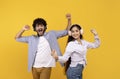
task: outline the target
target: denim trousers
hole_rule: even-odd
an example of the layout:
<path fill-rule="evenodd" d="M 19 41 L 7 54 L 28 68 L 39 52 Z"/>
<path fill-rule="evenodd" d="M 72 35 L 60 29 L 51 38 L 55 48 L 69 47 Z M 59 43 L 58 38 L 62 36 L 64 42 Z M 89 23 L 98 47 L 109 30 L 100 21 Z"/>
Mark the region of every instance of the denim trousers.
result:
<path fill-rule="evenodd" d="M 84 70 L 83 64 L 77 64 L 77 66 L 75 67 L 69 67 L 66 73 L 67 75 L 67 79 L 82 79 L 82 74 L 83 68 Z"/>

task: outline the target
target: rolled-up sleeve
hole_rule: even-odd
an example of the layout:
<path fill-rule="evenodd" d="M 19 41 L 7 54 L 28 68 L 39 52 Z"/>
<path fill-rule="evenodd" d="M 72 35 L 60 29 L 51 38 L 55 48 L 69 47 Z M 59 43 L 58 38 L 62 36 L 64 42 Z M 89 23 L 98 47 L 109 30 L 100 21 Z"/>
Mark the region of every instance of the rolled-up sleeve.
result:
<path fill-rule="evenodd" d="M 87 48 L 96 48 L 100 46 L 100 40 L 97 34 L 95 37 L 94 35 L 95 42 L 91 43 L 93 42 L 87 42 Z"/>
<path fill-rule="evenodd" d="M 67 35 L 68 34 L 68 30 L 64 30 L 60 31 L 54 31 L 55 34 L 57 38 L 59 38 Z"/>
<path fill-rule="evenodd" d="M 63 56 L 58 56 L 58 61 L 62 63 L 65 63 L 69 58 L 73 52 L 73 45 L 72 47 L 71 43 L 69 43 L 66 48 L 65 53 Z"/>
<path fill-rule="evenodd" d="M 21 42 L 28 43 L 29 37 L 31 36 L 23 36 L 21 37 L 16 39 L 16 41 Z"/>

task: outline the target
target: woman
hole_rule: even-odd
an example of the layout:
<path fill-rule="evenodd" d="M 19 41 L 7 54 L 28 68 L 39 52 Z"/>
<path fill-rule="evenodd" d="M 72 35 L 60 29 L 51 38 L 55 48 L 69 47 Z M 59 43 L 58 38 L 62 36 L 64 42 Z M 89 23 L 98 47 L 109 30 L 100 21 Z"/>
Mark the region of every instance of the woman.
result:
<path fill-rule="evenodd" d="M 91 43 L 92 42 L 88 42 L 84 40 L 82 35 L 83 33 L 83 31 L 81 27 L 79 26 L 81 25 L 75 24 L 73 25 L 72 25 L 69 32 L 68 42 L 65 52 L 66 53 L 62 56 L 58 56 L 55 52 L 55 51 L 52 52 L 52 56 L 57 60 L 60 62 L 65 63 L 65 70 L 67 77 L 67 79 L 82 79 L 82 73 L 84 66 L 85 68 L 86 62 L 86 55 L 87 49 L 91 48 L 95 48 L 99 47 L 100 43 L 100 41 L 97 33 L 93 28 L 91 31 L 93 34 L 95 38 L 95 42 Z"/>

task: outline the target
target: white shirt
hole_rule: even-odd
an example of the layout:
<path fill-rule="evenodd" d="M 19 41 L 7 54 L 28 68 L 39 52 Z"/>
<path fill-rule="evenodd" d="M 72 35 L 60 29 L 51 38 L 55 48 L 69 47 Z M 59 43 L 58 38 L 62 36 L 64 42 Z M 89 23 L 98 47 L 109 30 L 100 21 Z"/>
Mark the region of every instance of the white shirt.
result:
<path fill-rule="evenodd" d="M 100 43 L 100 41 L 98 37 L 99 36 L 95 36 L 95 42 L 91 43 L 92 42 L 88 42 L 84 40 L 81 40 L 82 44 L 80 44 L 77 40 L 69 42 L 66 48 L 65 53 L 63 56 L 58 56 L 58 61 L 63 62 L 61 63 L 65 63 L 69 58 L 70 56 L 71 58 L 71 62 L 70 67 L 76 67 L 77 64 L 80 63 L 78 64 L 83 64 L 85 66 L 87 62 L 86 61 L 86 53 L 88 48 L 95 48 L 99 47 Z"/>
<path fill-rule="evenodd" d="M 37 51 L 35 61 L 33 67 L 37 68 L 44 67 L 55 67 L 55 60 L 51 55 L 51 51 L 50 46 L 48 42 L 45 38 L 44 36 L 40 36 L 39 38 L 39 42 Z"/>

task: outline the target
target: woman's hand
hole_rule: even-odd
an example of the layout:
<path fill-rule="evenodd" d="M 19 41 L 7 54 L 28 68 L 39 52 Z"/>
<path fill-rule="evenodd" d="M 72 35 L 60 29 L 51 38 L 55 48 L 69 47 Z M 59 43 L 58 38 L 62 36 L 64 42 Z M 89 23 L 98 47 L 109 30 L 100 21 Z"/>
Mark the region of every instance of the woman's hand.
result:
<path fill-rule="evenodd" d="M 95 34 L 93 35 L 98 35 L 97 31 L 95 29 L 91 29 L 91 33 Z"/>
<path fill-rule="evenodd" d="M 55 50 L 53 50 L 52 49 L 51 54 L 53 57 L 54 58 L 57 60 L 58 60 L 58 56 Z"/>

